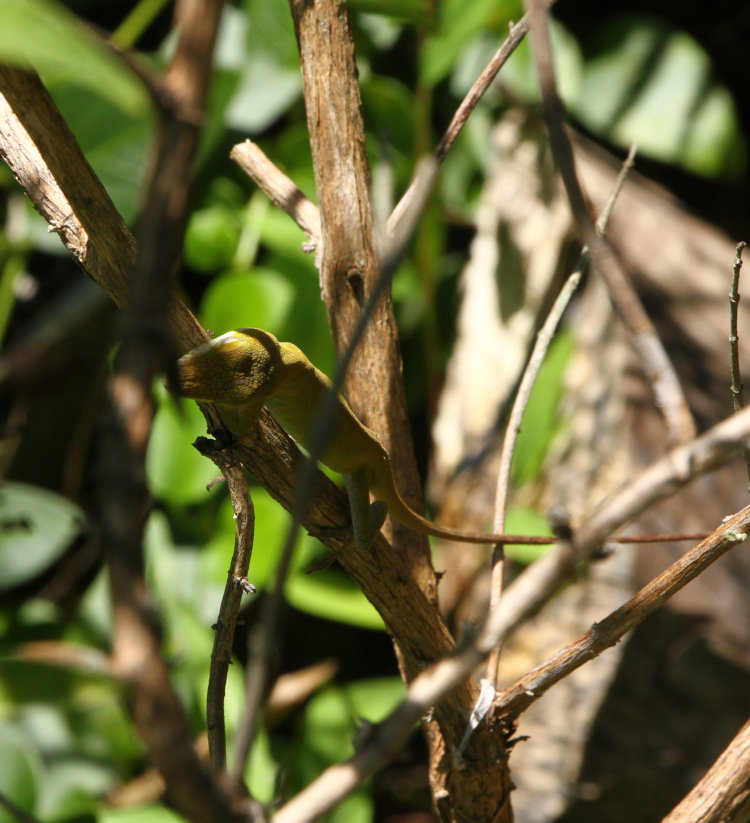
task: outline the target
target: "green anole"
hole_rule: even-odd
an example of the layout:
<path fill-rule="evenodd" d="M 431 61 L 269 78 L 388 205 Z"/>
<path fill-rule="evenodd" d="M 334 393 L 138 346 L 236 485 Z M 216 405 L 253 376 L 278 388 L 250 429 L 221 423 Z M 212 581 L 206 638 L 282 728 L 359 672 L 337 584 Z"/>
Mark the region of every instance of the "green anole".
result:
<path fill-rule="evenodd" d="M 316 413 L 331 385 L 329 378 L 312 364 L 295 344 L 278 341 L 274 335 L 256 328 L 245 328 L 226 333 L 192 350 L 178 360 L 179 392 L 182 396 L 218 405 L 232 433 L 239 436 L 249 432 L 263 405 L 287 433 L 308 450 Z M 494 534 L 466 533 L 436 525 L 412 510 L 402 498 L 394 482 L 389 456 L 375 433 L 361 423 L 344 398 L 339 395 L 335 407 L 331 437 L 321 456 L 323 464 L 343 476 L 350 503 L 355 546 L 359 549 L 370 548 L 389 512 L 393 519 L 415 531 L 450 540 L 482 544 L 518 542 L 553 542 L 539 539 Z"/>

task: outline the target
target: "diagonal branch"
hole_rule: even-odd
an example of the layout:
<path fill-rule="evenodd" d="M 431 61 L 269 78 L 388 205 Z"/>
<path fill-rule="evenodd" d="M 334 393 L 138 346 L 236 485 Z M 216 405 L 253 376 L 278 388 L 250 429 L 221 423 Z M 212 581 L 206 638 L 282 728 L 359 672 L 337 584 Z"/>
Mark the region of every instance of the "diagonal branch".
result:
<path fill-rule="evenodd" d="M 254 142 L 248 139 L 232 148 L 230 156 L 267 196 L 275 204 L 293 219 L 307 236 L 310 249 L 319 249 L 321 241 L 320 213 L 317 206 L 308 199 L 297 187 L 292 180 L 277 167 Z"/>
<path fill-rule="evenodd" d="M 748 721 L 713 765 L 691 792 L 663 819 L 662 823 L 742 823 L 750 818 L 750 721 Z"/>
<path fill-rule="evenodd" d="M 613 305 L 627 329 L 645 372 L 652 386 L 656 402 L 664 417 L 672 443 L 685 442 L 695 435 L 696 428 L 677 376 L 665 350 L 624 269 L 619 257 L 609 241 L 597 233 L 577 177 L 572 149 L 563 121 L 563 107 L 557 91 L 547 21 L 548 12 L 543 0 L 526 0 L 533 36 L 531 43 L 539 77 L 544 119 L 548 129 L 551 149 L 566 190 L 571 209 L 585 243 L 589 248 L 591 266 L 603 278 Z"/>
<path fill-rule="evenodd" d="M 656 502 L 670 495 L 699 475 L 720 466 L 731 453 L 750 441 L 750 408 L 720 423 L 690 443 L 677 447 L 603 502 L 580 530 L 573 544 L 561 543 L 553 551 L 539 559 L 516 579 L 473 642 L 460 652 L 437 662 L 410 683 L 405 699 L 375 730 L 367 745 L 346 762 L 332 767 L 280 809 L 275 818 L 278 823 L 305 823 L 313 820 L 334 806 L 397 753 L 406 741 L 414 724 L 462 682 L 497 644 L 503 641 L 573 573 L 581 561 L 595 556 L 610 533 Z M 718 529 L 706 542 L 718 539 L 722 547 L 730 548 L 738 542 L 738 535 L 729 532 L 750 529 L 750 509 L 746 509 Z"/>
<path fill-rule="evenodd" d="M 662 606 L 665 602 L 727 552 L 747 539 L 750 528 L 750 507 L 746 507 L 732 518 L 727 520 L 696 547 L 689 551 L 643 588 L 625 604 L 594 625 L 585 635 L 551 655 L 545 662 L 526 674 L 499 694 L 494 709 L 497 714 L 519 714 L 544 694 L 549 688 L 575 670 L 617 643 L 625 634 Z"/>
<path fill-rule="evenodd" d="M 516 25 L 511 24 L 508 36 L 495 53 L 465 96 L 453 116 L 442 138 L 433 153 L 432 157 L 436 165 L 440 166 L 478 103 L 496 77 L 500 70 L 521 42 L 529 30 L 529 18 L 527 13 Z M 424 183 L 423 176 L 426 176 L 426 169 L 422 169 L 415 176 L 411 184 L 394 209 L 387 222 L 386 233 L 390 235 L 396 231 L 418 188 Z"/>

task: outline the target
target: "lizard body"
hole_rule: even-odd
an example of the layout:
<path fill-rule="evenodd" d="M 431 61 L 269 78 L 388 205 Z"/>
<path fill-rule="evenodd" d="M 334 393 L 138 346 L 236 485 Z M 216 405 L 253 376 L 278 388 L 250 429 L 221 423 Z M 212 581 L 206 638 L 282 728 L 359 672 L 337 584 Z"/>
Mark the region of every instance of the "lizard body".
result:
<path fill-rule="evenodd" d="M 279 341 L 270 333 L 254 328 L 245 328 L 224 334 L 196 348 L 178 360 L 179 394 L 195 400 L 214 403 L 222 408 L 226 422 L 235 435 L 247 433 L 264 405 L 288 434 L 308 450 L 316 412 L 331 384 L 329 378 L 312 364 L 300 349 L 292 343 Z M 436 525 L 411 509 L 401 496 L 395 484 L 389 456 L 375 433 L 361 423 L 340 394 L 335 407 L 331 436 L 321 456 L 322 463 L 343 476 L 350 502 L 355 544 L 358 549 L 366 549 L 372 544 L 388 513 L 393 519 L 415 531 L 454 541 L 488 544 L 499 542 L 530 542 L 528 538 L 512 538 L 507 535 L 467 533 Z M 370 493 L 376 502 L 370 504 Z"/>

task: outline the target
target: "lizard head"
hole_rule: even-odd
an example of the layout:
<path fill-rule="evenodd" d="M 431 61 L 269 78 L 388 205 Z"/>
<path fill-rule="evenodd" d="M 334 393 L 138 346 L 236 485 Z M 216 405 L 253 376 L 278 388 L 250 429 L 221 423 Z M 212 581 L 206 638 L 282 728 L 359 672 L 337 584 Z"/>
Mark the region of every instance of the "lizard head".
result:
<path fill-rule="evenodd" d="M 179 383 L 177 393 L 186 397 L 225 406 L 241 406 L 251 403 L 260 403 L 273 391 L 274 379 L 281 360 L 278 340 L 270 333 L 255 328 L 246 328 L 228 332 L 190 351 L 177 361 Z"/>

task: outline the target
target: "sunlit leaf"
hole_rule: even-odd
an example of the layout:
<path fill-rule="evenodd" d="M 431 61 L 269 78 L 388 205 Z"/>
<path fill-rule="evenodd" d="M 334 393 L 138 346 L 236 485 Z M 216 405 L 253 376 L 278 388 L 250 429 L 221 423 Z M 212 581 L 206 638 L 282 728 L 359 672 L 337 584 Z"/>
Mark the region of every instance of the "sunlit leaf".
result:
<path fill-rule="evenodd" d="M 538 478 L 546 454 L 559 425 L 558 402 L 562 392 L 565 366 L 573 350 L 574 342 L 572 335 L 563 329 L 558 335 L 551 345 L 533 388 L 529 402 L 525 411 L 514 454 L 512 470 L 514 481 L 520 485 Z"/>
<path fill-rule="evenodd" d="M 425 25 L 430 21 L 433 6 L 431 0 L 348 0 L 350 6 L 355 10 L 368 13 L 384 15 L 415 24 Z"/>
<path fill-rule="evenodd" d="M 288 579 L 285 589 L 285 594 L 291 605 L 298 609 L 320 617 L 367 629 L 383 629 L 384 625 L 381 617 L 352 580 L 336 571 L 331 569 L 310 575 L 302 574 L 293 575 Z"/>
<path fill-rule="evenodd" d="M 35 69 L 45 78 L 65 78 L 106 97 L 119 108 L 130 112 L 143 114 L 148 108 L 148 97 L 144 87 L 131 71 L 108 50 L 103 42 L 81 24 L 62 4 L 48 0 L 4 0 L 0 4 L 0 59 L 7 63 Z"/>
<path fill-rule="evenodd" d="M 196 438 L 206 434 L 206 422 L 199 408 L 193 401 L 183 400 L 179 404 L 160 386 L 157 393 L 160 401 L 154 421 L 146 458 L 146 468 L 151 491 L 158 498 L 174 504 L 186 504 L 205 500 L 207 496 L 206 485 L 220 473 L 215 465 L 195 449 L 192 444 Z"/>
<path fill-rule="evenodd" d="M 23 811 L 33 815 L 35 811 L 35 805 L 43 780 L 41 761 L 33 745 L 22 733 L 12 726 L 4 725 L 0 727 L 0 791 L 2 795 Z M 17 819 L 4 805 L 0 807 L 0 823 L 17 823 Z"/>
<path fill-rule="evenodd" d="M 709 56 L 693 38 L 652 17 L 626 15 L 609 19 L 597 29 L 587 63 L 582 91 L 573 109 L 586 126 L 622 146 L 637 142 L 639 152 L 665 162 L 678 163 L 700 174 L 738 174 L 744 167 L 745 152 L 734 103 L 725 88 L 718 83 L 712 71 Z"/>
<path fill-rule="evenodd" d="M 377 678 L 355 681 L 343 687 L 357 716 L 362 718 L 372 723 L 377 723 L 383 720 L 398 704 L 405 697 L 405 685 L 400 678 L 395 676 L 388 678 Z"/>
<path fill-rule="evenodd" d="M 214 279 L 205 294 L 199 315 L 205 327 L 219 334 L 232 329 L 247 327 L 258 327 L 276 333 L 284 322 L 294 300 L 294 289 L 287 279 L 277 272 L 266 269 L 255 268 L 249 271 L 228 272 Z"/>
<path fill-rule="evenodd" d="M 99 823 L 187 823 L 184 818 L 165 806 L 157 805 L 144 805 L 127 807 L 103 808 L 98 817 Z"/>

